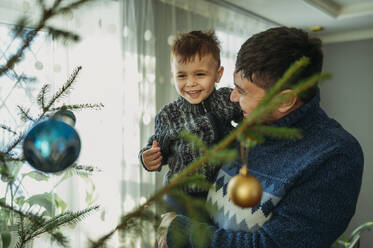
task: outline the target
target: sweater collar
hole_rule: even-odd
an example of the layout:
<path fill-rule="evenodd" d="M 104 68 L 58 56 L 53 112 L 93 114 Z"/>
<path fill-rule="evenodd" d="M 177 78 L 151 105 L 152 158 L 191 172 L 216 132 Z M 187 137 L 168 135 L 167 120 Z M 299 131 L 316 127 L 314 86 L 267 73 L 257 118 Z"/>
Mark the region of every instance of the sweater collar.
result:
<path fill-rule="evenodd" d="M 278 120 L 273 123 L 272 122 L 272 126 L 283 127 L 290 127 L 295 125 L 298 121 L 302 119 L 306 116 L 315 111 L 319 108 L 320 100 L 320 91 L 317 87 L 317 91 L 314 97 L 304 104 L 297 109 L 293 111 L 287 115 Z"/>
<path fill-rule="evenodd" d="M 178 107 L 182 109 L 182 110 L 186 112 L 190 112 L 198 114 L 205 111 L 205 107 L 208 112 L 214 104 L 211 104 L 217 101 L 217 97 L 216 90 L 215 88 L 212 93 L 204 100 L 201 103 L 197 104 L 192 104 L 190 103 L 185 99 L 181 96 L 179 95 L 176 101 Z"/>

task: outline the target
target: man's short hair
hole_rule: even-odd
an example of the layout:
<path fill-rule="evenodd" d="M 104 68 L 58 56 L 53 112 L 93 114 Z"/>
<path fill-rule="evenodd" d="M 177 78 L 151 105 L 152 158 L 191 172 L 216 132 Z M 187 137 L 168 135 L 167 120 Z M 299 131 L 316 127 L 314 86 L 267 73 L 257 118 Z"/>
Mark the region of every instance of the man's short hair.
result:
<path fill-rule="evenodd" d="M 218 67 L 220 67 L 220 44 L 213 30 L 206 31 L 193 31 L 186 33 L 179 33 L 177 38 L 172 46 L 171 51 L 171 60 L 177 56 L 180 62 L 184 63 L 188 62 L 192 59 L 194 59 L 194 56 L 198 54 L 200 59 L 201 58 L 206 55 L 211 54 L 217 62 Z"/>
<path fill-rule="evenodd" d="M 307 32 L 296 28 L 280 27 L 275 27 L 254 35 L 245 42 L 241 47 L 238 53 L 235 68 L 235 72 L 242 71 L 244 77 L 248 79 L 256 85 L 266 90 L 272 87 L 281 77 L 288 68 L 296 61 L 305 56 L 310 59 L 310 64 L 305 68 L 301 72 L 293 83 L 297 83 L 300 79 L 304 79 L 316 73 L 320 73 L 322 69 L 323 59 L 323 54 L 321 48 L 321 39 L 310 37 Z M 316 86 L 304 94 L 300 96 L 301 100 L 308 101 L 316 92 Z"/>

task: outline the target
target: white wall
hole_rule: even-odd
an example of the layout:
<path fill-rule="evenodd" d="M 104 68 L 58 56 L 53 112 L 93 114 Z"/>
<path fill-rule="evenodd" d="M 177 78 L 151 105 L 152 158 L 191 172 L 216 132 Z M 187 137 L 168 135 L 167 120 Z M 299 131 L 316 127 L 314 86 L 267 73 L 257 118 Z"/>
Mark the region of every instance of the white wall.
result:
<path fill-rule="evenodd" d="M 359 225 L 368 221 L 373 221 L 373 153 L 373 101 L 372 97 L 373 93 L 373 38 L 366 40 L 336 43 L 332 43 L 324 45 L 324 72 L 329 72 L 333 75 L 332 79 L 323 83 L 321 87 L 321 104 L 329 115 L 337 120 L 351 133 L 357 138 L 363 148 L 365 162 L 362 186 L 355 215 L 350 224 L 346 232 L 348 234 Z M 372 247 L 373 241 L 373 231 L 362 235 L 360 247 L 365 248 Z"/>

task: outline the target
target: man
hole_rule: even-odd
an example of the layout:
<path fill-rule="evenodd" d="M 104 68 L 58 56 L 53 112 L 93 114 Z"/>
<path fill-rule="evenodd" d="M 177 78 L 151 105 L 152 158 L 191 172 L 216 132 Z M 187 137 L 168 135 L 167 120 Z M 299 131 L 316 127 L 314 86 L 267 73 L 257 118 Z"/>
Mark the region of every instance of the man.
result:
<path fill-rule="evenodd" d="M 363 155 L 359 142 L 337 122 L 326 115 L 319 105 L 320 98 L 319 90 L 316 86 L 301 96 L 294 95 L 269 115 L 267 119 L 267 124 L 278 127 L 296 128 L 301 130 L 303 138 L 296 140 L 277 140 L 271 139 L 251 149 L 247 164 L 250 172 L 262 183 L 263 195 L 260 203 L 253 208 L 243 209 L 236 206 L 230 201 L 226 191 L 227 184 L 232 177 L 238 174 L 241 164 L 226 165 L 221 168 L 213 186 L 208 193 L 207 201 L 217 207 L 218 211 L 212 214 L 213 223 L 196 223 L 185 216 L 170 214 L 164 215 L 162 226 L 169 226 L 164 247 L 174 248 L 178 244 L 185 244 L 181 247 L 194 247 L 193 242 L 196 235 L 204 235 L 204 247 L 330 247 L 333 243 L 344 231 L 355 212 L 357 199 L 360 191 L 363 168 Z M 262 32 L 251 37 L 242 45 L 237 57 L 234 78 L 235 88 L 231 94 L 231 101 L 239 103 L 246 119 L 266 93 L 277 81 L 292 63 L 304 56 L 310 58 L 310 64 L 298 76 L 297 82 L 321 71 L 323 58 L 320 39 L 310 38 L 306 32 L 294 28 L 278 27 Z M 280 93 L 291 93 L 290 87 Z"/>

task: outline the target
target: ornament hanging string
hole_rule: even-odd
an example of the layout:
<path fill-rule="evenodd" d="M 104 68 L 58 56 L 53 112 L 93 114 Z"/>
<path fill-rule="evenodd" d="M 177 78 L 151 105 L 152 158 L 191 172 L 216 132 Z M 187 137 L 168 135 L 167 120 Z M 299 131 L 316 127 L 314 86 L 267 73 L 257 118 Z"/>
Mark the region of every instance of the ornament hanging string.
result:
<path fill-rule="evenodd" d="M 240 169 L 240 173 L 244 175 L 247 175 L 247 164 L 248 160 L 249 146 L 245 145 L 245 144 L 242 140 L 240 143 L 240 149 L 242 164 L 242 168 Z"/>

